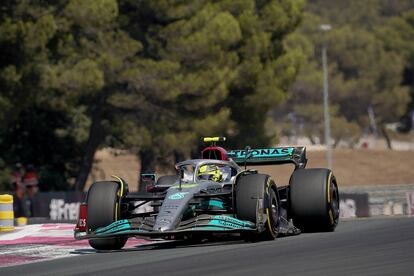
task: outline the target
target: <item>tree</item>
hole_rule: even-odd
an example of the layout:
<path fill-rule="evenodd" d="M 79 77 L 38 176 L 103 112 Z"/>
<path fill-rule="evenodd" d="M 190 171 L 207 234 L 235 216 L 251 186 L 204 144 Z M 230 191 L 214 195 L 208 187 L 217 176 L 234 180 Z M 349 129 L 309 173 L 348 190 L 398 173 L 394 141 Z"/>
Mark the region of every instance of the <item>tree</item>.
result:
<path fill-rule="evenodd" d="M 54 94 L 54 98 L 70 104 L 66 108 L 79 112 L 86 120 L 83 131 L 85 135 L 85 139 L 81 141 L 84 149 L 74 187 L 78 190 L 82 190 L 91 169 L 96 150 L 104 144 L 106 137 L 110 134 L 117 108 L 112 99 L 120 93 L 128 95 L 122 75 L 132 64 L 136 54 L 141 49 L 141 44 L 135 40 L 131 39 L 124 31 L 120 30 L 117 22 L 118 12 L 118 2 L 114 0 L 84 1 L 70 0 L 64 8 L 58 22 L 59 29 L 54 42 L 52 64 L 43 68 L 42 87 Z"/>
<path fill-rule="evenodd" d="M 35 4 L 24 1 L 4 1 L 0 13 L 0 30 L 2 34 L 0 40 L 1 57 L 0 68 L 0 119 L 0 147 L 6 168 L 17 162 L 36 165 L 41 174 L 41 181 L 47 189 L 64 189 L 66 185 L 66 179 L 72 177 L 74 173 L 73 167 L 78 163 L 79 148 L 74 137 L 70 135 L 64 137 L 60 135 L 66 126 L 71 127 L 72 119 L 66 111 L 53 104 L 48 94 L 41 89 L 40 81 L 42 73 L 42 67 L 49 63 L 49 54 L 48 47 L 56 33 L 57 28 L 52 9 L 48 3 L 40 2 Z M 55 1 L 52 3 L 58 5 L 61 1 Z"/>
<path fill-rule="evenodd" d="M 159 66 L 155 69 L 147 69 L 147 79 L 158 80 L 148 86 L 142 86 L 135 77 L 136 73 L 130 73 L 130 79 L 139 95 L 175 95 L 169 99 L 157 99 L 157 106 L 161 108 L 159 113 L 146 121 L 154 123 L 145 127 L 150 143 L 141 149 L 142 170 L 154 170 L 154 162 L 146 157 L 156 158 L 174 153 L 182 156 L 189 155 L 189 150 L 193 151 L 195 143 L 200 136 L 220 134 L 230 136 L 233 144 L 239 146 L 246 143 L 266 145 L 270 140 L 264 128 L 267 112 L 271 106 L 282 101 L 289 85 L 295 77 L 297 64 L 294 55 L 286 51 L 281 43 L 285 35 L 293 30 L 300 20 L 300 3 L 293 1 L 218 1 L 213 3 L 206 1 L 200 1 L 196 3 L 183 1 L 164 1 L 150 2 L 121 1 L 121 7 L 126 13 L 124 28 L 136 38 L 141 40 L 144 46 L 142 53 L 149 59 L 148 66 Z M 169 80 L 164 80 L 160 88 L 157 71 L 167 66 L 176 67 Z M 154 102 L 150 98 L 146 98 L 147 102 Z M 250 135 L 253 128 L 256 135 Z"/>
<path fill-rule="evenodd" d="M 39 153 L 39 161 L 47 170 L 62 173 L 64 182 L 76 176 L 73 187 L 82 190 L 90 170 L 96 150 L 103 146 L 114 146 L 130 149 L 141 157 L 142 169 L 153 171 L 156 165 L 191 155 L 196 151 L 199 136 L 229 134 L 238 146 L 250 142 L 253 146 L 270 142 L 264 127 L 268 110 L 285 98 L 287 89 L 297 72 L 296 52 L 289 52 L 282 42 L 286 35 L 294 30 L 300 19 L 302 3 L 291 0 L 267 1 L 162 1 L 102 0 L 92 1 L 70 0 L 56 0 L 47 2 L 7 1 L 1 4 L 0 46 L 2 50 L 0 112 L 1 123 L 9 132 L 4 131 L 5 137 L 15 140 L 2 139 L 0 145 L 10 157 L 27 154 L 27 160 Z M 6 148 L 16 142 L 18 147 L 28 148 L 24 139 L 15 139 L 18 134 L 30 131 L 30 139 L 37 142 L 36 151 L 25 152 L 20 148 L 16 150 Z M 253 128 L 256 134 L 250 135 Z"/>
<path fill-rule="evenodd" d="M 411 100 L 408 107 L 408 111 L 414 109 L 414 55 L 414 45 L 413 41 L 414 37 L 414 4 L 409 4 L 405 2 L 404 9 L 397 5 L 393 9 L 397 9 L 398 13 L 391 17 L 382 25 L 375 28 L 375 34 L 384 44 L 386 50 L 397 53 L 404 59 L 404 69 L 402 77 L 402 83 L 410 88 Z"/>
<path fill-rule="evenodd" d="M 179 1 L 136 2 L 132 1 L 122 1 L 121 5 L 130 20 L 125 22 L 124 28 L 137 39 L 141 39 L 144 45 L 143 54 L 145 59 L 124 75 L 135 95 L 142 97 L 144 105 L 152 106 L 152 110 L 145 115 L 145 119 L 136 120 L 140 132 L 145 133 L 147 142 L 136 147 L 141 159 L 141 171 L 155 171 L 155 164 L 163 160 L 171 160 L 168 156 L 189 156 L 199 137 L 225 131 L 228 122 L 229 110 L 222 104 L 228 94 L 228 86 L 234 75 L 235 55 L 231 49 L 240 39 L 240 30 L 237 22 L 231 14 L 221 10 L 219 5 L 206 2 L 195 4 Z M 130 141 L 128 145 L 134 145 L 134 141 Z"/>
<path fill-rule="evenodd" d="M 233 10 L 242 30 L 242 40 L 237 49 L 238 60 L 237 75 L 231 84 L 229 97 L 226 103 L 231 108 L 231 118 L 235 123 L 235 127 L 229 131 L 229 136 L 232 137 L 233 146 L 240 147 L 247 145 L 256 146 L 268 145 L 273 137 L 268 137 L 265 125 L 269 110 L 286 100 L 288 89 L 298 73 L 300 62 L 300 57 L 296 51 L 290 51 L 285 47 L 283 42 L 286 36 L 295 29 L 301 20 L 302 6 L 302 1 L 255 1 L 245 2 L 244 10 L 238 10 L 227 1 L 228 8 Z"/>

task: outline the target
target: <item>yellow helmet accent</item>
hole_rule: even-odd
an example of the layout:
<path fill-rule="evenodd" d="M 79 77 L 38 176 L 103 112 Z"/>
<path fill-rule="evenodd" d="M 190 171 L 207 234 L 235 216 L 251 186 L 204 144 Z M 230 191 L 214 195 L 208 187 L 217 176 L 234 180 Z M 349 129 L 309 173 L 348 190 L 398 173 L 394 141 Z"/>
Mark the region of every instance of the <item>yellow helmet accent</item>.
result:
<path fill-rule="evenodd" d="M 222 172 L 220 170 L 217 165 L 204 165 L 200 167 L 198 172 L 197 175 L 200 179 L 205 180 L 211 180 L 217 182 L 219 182 L 223 180 Z"/>
<path fill-rule="evenodd" d="M 222 142 L 226 141 L 226 137 L 204 137 L 203 140 L 203 142 L 207 143 L 210 142 Z"/>

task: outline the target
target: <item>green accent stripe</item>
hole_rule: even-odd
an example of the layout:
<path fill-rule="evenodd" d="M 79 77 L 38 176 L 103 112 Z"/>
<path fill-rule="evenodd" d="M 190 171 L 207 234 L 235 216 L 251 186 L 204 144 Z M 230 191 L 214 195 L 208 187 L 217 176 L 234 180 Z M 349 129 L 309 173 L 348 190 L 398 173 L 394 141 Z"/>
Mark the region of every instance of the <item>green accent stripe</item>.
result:
<path fill-rule="evenodd" d="M 229 216 L 225 216 L 217 215 L 219 216 L 214 216 L 214 218 L 207 224 L 210 226 L 215 226 L 224 228 L 229 229 L 251 229 L 255 228 L 253 223 L 248 221 L 243 221 Z"/>
<path fill-rule="evenodd" d="M 111 233 L 125 229 L 130 227 L 129 221 L 125 219 L 123 220 L 117 221 L 107 226 L 99 228 L 95 231 L 97 235 L 98 234 L 104 234 Z"/>
<path fill-rule="evenodd" d="M 221 209 L 225 209 L 223 201 L 215 199 L 209 199 L 207 200 L 203 200 L 200 205 L 202 207 L 216 207 Z"/>

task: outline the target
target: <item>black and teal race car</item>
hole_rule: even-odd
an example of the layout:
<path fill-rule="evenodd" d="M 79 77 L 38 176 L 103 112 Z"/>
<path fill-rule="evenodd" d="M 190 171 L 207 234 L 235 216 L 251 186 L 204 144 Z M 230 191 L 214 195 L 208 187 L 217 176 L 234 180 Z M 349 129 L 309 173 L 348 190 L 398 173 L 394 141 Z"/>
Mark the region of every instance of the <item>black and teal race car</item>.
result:
<path fill-rule="evenodd" d="M 279 235 L 295 235 L 303 231 L 333 231 L 338 224 L 339 216 L 339 199 L 336 179 L 329 169 L 305 169 L 307 161 L 305 147 L 288 147 L 235 150 L 228 151 L 214 144 L 219 141 L 224 141 L 222 137 L 203 138 L 213 144 L 203 150 L 200 159 L 183 161 L 175 165 L 177 174 L 159 177 L 147 194 L 129 194 L 127 182 L 116 176 L 114 181 L 102 181 L 94 183 L 89 189 L 85 203 L 81 205 L 80 216 L 75 232 L 75 239 L 88 239 L 91 246 L 96 249 L 103 250 L 121 249 L 129 237 L 135 236 L 152 238 L 177 239 L 196 239 L 226 234 L 246 240 L 273 240 Z M 275 165 L 291 163 L 295 166 L 288 186 L 279 186 L 270 176 L 248 168 L 251 165 Z M 150 204 L 152 208 L 144 212 L 136 212 L 143 204 Z"/>

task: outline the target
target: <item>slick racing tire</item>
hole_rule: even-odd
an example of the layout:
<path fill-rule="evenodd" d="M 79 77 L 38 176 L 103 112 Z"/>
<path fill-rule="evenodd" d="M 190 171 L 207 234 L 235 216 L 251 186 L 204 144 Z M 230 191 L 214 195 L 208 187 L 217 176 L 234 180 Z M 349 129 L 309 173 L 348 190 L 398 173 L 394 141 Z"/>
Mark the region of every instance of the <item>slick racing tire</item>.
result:
<path fill-rule="evenodd" d="M 95 182 L 89 189 L 87 199 L 87 225 L 90 230 L 94 231 L 100 227 L 106 226 L 120 219 L 120 209 L 118 205 L 118 192 L 119 188 L 118 183 L 109 181 Z M 89 240 L 90 246 L 98 250 L 120 250 L 125 244 L 128 238 L 122 237 L 116 237 L 118 238 L 94 239 Z"/>
<path fill-rule="evenodd" d="M 291 175 L 289 190 L 289 215 L 295 225 L 303 231 L 308 232 L 325 232 L 334 231 L 339 221 L 339 198 L 338 189 L 335 177 L 331 171 L 327 169 L 298 169 Z"/>
<path fill-rule="evenodd" d="M 238 219 L 250 221 L 254 223 L 263 223 L 264 228 L 262 232 L 253 233 L 249 232 L 242 234 L 244 239 L 253 241 L 256 240 L 272 240 L 276 238 L 278 234 L 279 224 L 280 208 L 279 199 L 277 195 L 277 188 L 273 180 L 268 175 L 260 174 L 241 175 L 237 181 L 235 191 L 235 199 L 236 215 Z M 267 221 L 260 221 L 261 217 L 265 218 Z"/>

